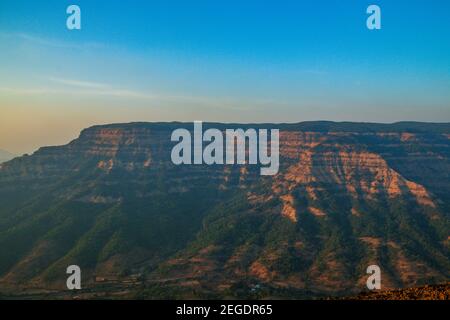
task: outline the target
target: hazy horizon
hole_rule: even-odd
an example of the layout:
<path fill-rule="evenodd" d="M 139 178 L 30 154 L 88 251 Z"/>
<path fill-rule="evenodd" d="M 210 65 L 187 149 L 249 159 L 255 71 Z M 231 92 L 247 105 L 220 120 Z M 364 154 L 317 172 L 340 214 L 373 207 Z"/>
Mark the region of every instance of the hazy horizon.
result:
<path fill-rule="evenodd" d="M 0 145 L 0 151 L 5 151 L 12 154 L 16 156 L 20 156 L 26 154 L 31 154 L 36 151 L 41 147 L 55 146 L 64 145 L 77 138 L 83 129 L 86 129 L 90 127 L 95 126 L 118 124 L 143 123 L 152 123 L 165 122 L 169 123 L 173 122 L 188 123 L 195 121 L 196 120 L 188 121 L 177 120 L 163 121 L 154 121 L 136 121 L 118 122 L 114 122 L 96 123 L 85 127 L 74 133 L 69 137 L 61 137 L 51 136 L 49 139 L 50 142 L 44 142 L 40 144 L 31 139 L 30 146 L 34 141 L 35 145 L 27 149 L 17 148 L 13 144 L 11 149 L 5 148 Z M 341 123 L 345 122 L 354 123 L 361 123 L 384 124 L 393 124 L 401 122 L 415 122 L 433 124 L 450 124 L 450 122 L 405 121 L 385 122 L 350 121 L 316 120 L 306 120 L 304 121 L 271 122 L 282 125 L 283 124 L 292 124 L 311 121 L 314 122 L 334 122 Z M 205 121 L 203 122 L 218 123 L 241 124 L 252 124 L 252 122 L 246 122 L 233 121 L 229 122 L 223 121 Z M 265 122 L 253 122 L 255 124 L 262 124 Z"/>

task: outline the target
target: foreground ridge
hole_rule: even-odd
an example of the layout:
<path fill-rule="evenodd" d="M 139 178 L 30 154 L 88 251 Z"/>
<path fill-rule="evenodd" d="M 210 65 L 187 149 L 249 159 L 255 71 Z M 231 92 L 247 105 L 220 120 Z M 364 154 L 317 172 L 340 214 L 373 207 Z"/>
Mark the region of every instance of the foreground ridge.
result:
<path fill-rule="evenodd" d="M 389 290 L 377 292 L 372 292 L 362 293 L 356 296 L 344 298 L 342 299 L 349 300 L 450 300 L 450 282 L 442 284 L 434 285 L 425 285 L 425 286 L 393 290 Z"/>

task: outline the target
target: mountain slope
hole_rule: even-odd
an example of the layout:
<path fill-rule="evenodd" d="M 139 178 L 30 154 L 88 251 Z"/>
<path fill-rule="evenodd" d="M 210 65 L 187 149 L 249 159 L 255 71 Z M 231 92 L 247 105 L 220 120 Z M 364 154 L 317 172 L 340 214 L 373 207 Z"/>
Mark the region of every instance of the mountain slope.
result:
<path fill-rule="evenodd" d="M 401 123 L 389 125 L 321 122 L 284 125 L 263 124 L 259 127 L 280 127 L 280 172 L 274 177 L 261 177 L 255 166 L 174 166 L 170 160 L 172 130 L 181 126 L 191 130 L 192 124 L 168 123 L 139 123 L 96 126 L 83 131 L 79 138 L 64 146 L 42 148 L 33 155 L 17 158 L 0 166 L 0 246 L 9 249 L 0 251 L 0 284 L 14 288 L 23 287 L 64 288 L 67 265 L 76 264 L 82 268 L 84 281 L 95 288 L 94 276 L 105 282 L 144 278 L 135 288 L 142 297 L 176 297 L 207 296 L 223 297 L 270 296 L 307 297 L 360 292 L 365 284 L 365 268 L 371 264 L 381 265 L 385 289 L 448 281 L 450 274 L 450 198 L 450 124 Z M 204 124 L 204 127 L 233 128 L 249 125 Z M 255 294 L 256 283 L 265 288 Z"/>
<path fill-rule="evenodd" d="M 409 288 L 398 290 L 393 290 L 378 292 L 366 293 L 362 293 L 354 297 L 346 298 L 352 300 L 450 300 L 450 286 L 449 282 L 444 284 L 436 285 L 429 285 L 421 287 Z"/>

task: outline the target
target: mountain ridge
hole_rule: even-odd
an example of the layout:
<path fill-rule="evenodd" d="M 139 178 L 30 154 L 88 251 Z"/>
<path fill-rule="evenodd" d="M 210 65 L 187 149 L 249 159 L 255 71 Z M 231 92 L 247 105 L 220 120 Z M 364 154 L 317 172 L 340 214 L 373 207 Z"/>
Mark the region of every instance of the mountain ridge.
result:
<path fill-rule="evenodd" d="M 17 156 L 3 149 L 0 149 L 0 165 L 3 162 L 9 161 L 10 160 Z"/>
<path fill-rule="evenodd" d="M 0 245 L 11 248 L 10 253 L 0 252 L 0 284 L 28 288 L 35 286 L 64 289 L 66 265 L 79 264 L 89 286 L 110 285 L 119 281 L 132 281 L 132 290 L 143 297 L 233 297 L 254 296 L 253 286 L 258 284 L 263 288 L 257 297 L 313 297 L 357 293 L 364 287 L 366 266 L 373 263 L 382 265 L 384 284 L 387 289 L 448 281 L 450 274 L 449 248 L 450 168 L 450 124 L 404 123 L 391 125 L 343 124 L 315 122 L 280 127 L 280 173 L 273 177 L 260 177 L 256 168 L 249 166 L 175 166 L 170 162 L 171 130 L 181 127 L 192 129 L 192 123 L 135 123 L 94 126 L 83 130 L 78 138 L 63 146 L 43 147 L 30 156 L 17 158 L 0 166 Z M 218 128 L 234 128 L 229 124 L 221 124 Z M 205 128 L 217 125 L 204 122 Z M 272 125 L 260 124 L 256 128 Z"/>
<path fill-rule="evenodd" d="M 318 130 L 316 132 L 336 130 L 347 132 L 346 130 L 356 130 L 364 132 L 375 132 L 388 129 L 395 131 L 399 130 L 406 131 L 430 133 L 431 132 L 450 133 L 450 122 L 431 122 L 409 121 L 402 121 L 391 123 L 361 122 L 343 121 L 341 122 L 322 120 L 316 121 L 309 121 L 286 123 L 248 123 L 226 122 L 211 122 L 207 121 L 202 123 L 207 127 L 216 127 L 221 128 L 229 126 L 232 128 L 240 127 L 247 128 L 252 126 L 260 128 L 268 127 L 275 127 L 286 130 Z M 104 127 L 112 128 L 119 127 L 172 127 L 177 128 L 181 126 L 192 125 L 192 122 L 172 121 L 170 122 L 138 122 L 116 123 L 97 125 L 91 126 L 83 130 L 93 130 Z"/>

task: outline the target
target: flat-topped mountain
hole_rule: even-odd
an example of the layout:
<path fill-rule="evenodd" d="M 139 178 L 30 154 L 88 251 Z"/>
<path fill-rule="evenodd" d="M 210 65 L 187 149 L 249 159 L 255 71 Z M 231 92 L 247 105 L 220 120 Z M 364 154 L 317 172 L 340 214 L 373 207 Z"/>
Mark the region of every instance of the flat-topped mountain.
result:
<path fill-rule="evenodd" d="M 64 146 L 44 147 L 30 156 L 20 157 L 0 165 L 0 246 L 8 250 L 0 250 L 0 286 L 9 290 L 39 288 L 65 290 L 66 267 L 74 263 L 82 268 L 84 287 L 95 288 L 101 286 L 112 294 L 120 283 L 130 292 L 144 298 L 173 297 L 314 297 L 358 293 L 365 288 L 367 265 L 378 264 L 382 271 L 383 288 L 407 287 L 449 281 L 450 275 L 450 124 L 403 122 L 393 124 L 337 123 L 320 121 L 294 124 L 231 124 L 203 123 L 204 128 L 280 128 L 280 169 L 276 176 L 260 176 L 258 167 L 249 165 L 174 165 L 171 161 L 171 132 L 178 128 L 192 129 L 192 123 L 136 123 L 96 126 L 83 130 L 78 138 Z"/>

